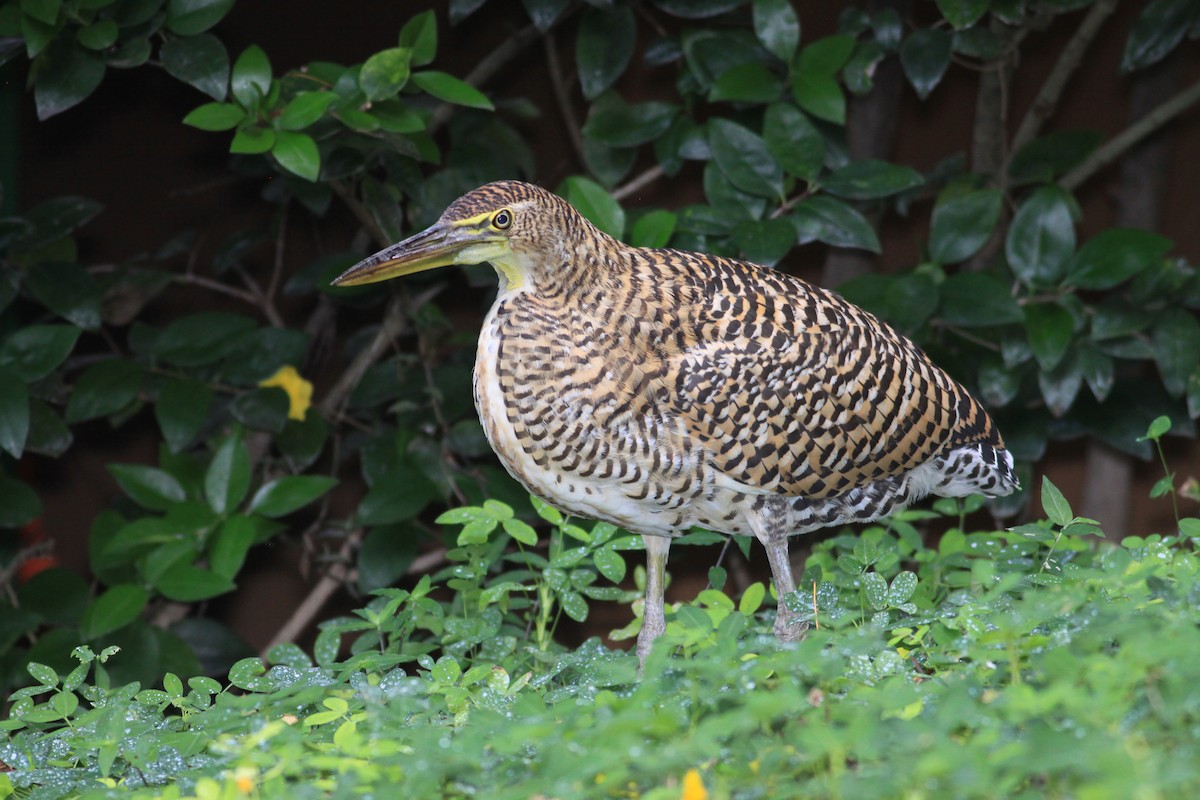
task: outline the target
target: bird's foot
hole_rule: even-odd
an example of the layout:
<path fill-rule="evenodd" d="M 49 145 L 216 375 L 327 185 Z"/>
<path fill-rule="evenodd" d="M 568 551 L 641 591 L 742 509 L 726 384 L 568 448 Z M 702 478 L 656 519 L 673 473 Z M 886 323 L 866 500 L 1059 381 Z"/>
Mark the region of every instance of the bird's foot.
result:
<path fill-rule="evenodd" d="M 776 638 L 781 642 L 800 642 L 806 638 L 810 623 L 799 614 L 787 608 L 786 604 L 781 602 L 777 612 L 774 627 Z"/>

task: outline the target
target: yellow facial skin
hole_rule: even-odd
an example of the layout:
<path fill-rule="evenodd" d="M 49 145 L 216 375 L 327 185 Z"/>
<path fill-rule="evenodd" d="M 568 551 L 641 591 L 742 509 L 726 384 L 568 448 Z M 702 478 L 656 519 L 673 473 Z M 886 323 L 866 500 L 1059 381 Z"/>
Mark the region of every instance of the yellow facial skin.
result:
<path fill-rule="evenodd" d="M 505 231 L 511 224 L 512 212 L 505 209 L 460 220 L 438 222 L 425 230 L 380 251 L 347 270 L 331 282 L 336 286 L 355 286 L 373 283 L 454 264 L 471 265 L 487 262 L 493 263 L 506 281 L 508 288 L 515 288 L 521 284 L 521 274 L 512 248 Z"/>

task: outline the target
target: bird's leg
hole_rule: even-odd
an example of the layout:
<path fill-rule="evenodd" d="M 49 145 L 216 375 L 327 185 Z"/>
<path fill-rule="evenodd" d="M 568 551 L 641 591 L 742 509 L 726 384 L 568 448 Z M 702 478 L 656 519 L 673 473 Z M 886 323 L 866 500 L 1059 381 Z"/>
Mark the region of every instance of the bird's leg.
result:
<path fill-rule="evenodd" d="M 778 604 L 774 630 L 776 637 L 782 642 L 797 642 L 804 640 L 808 627 L 808 621 L 799 619 L 800 614 L 789 609 L 785 601 L 786 596 L 795 590 L 789 554 L 788 536 L 784 532 L 773 530 L 764 537 L 760 537 L 766 551 L 774 580 L 778 597 Z"/>
<path fill-rule="evenodd" d="M 664 592 L 665 568 L 671 541 L 669 537 L 662 536 L 642 535 L 647 556 L 647 574 L 642 627 L 638 636 L 636 651 L 639 659 L 639 664 L 642 668 L 654 642 L 665 630 Z"/>

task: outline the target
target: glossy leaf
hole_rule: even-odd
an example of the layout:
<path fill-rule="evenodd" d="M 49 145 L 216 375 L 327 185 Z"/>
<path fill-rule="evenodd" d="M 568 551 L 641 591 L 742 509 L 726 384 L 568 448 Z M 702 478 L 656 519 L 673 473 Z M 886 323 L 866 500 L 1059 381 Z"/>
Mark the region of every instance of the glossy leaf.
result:
<path fill-rule="evenodd" d="M 712 102 L 769 103 L 779 98 L 783 89 L 783 81 L 765 66 L 756 62 L 736 65 L 722 74 L 709 90 L 708 100 Z"/>
<path fill-rule="evenodd" d="M 1152 0 L 1145 7 L 1131 30 L 1121 61 L 1121 71 L 1130 72 L 1147 67 L 1160 61 L 1175 49 L 1200 18 L 1200 4 L 1192 0 Z"/>
<path fill-rule="evenodd" d="M 1054 132 L 1038 138 L 1023 147 L 1012 159 L 1009 165 L 1009 177 L 1015 183 L 1048 182 L 1067 172 L 1081 163 L 1093 152 L 1103 138 L 1099 131 L 1087 130 Z"/>
<path fill-rule="evenodd" d="M 1026 333 L 1033 352 L 1042 370 L 1047 371 L 1053 370 L 1063 358 L 1073 337 L 1074 329 L 1074 319 L 1068 311 L 1056 303 L 1032 303 L 1024 307 Z"/>
<path fill-rule="evenodd" d="M 123 359 L 110 359 L 91 365 L 78 378 L 68 399 L 65 414 L 66 421 L 72 424 L 116 413 L 122 410 L 135 400 L 141 384 L 142 370 L 138 365 Z"/>
<path fill-rule="evenodd" d="M 314 183 L 320 175 L 320 155 L 315 140 L 307 134 L 284 130 L 275 131 L 275 138 L 271 153 L 279 164 L 289 172 Z"/>
<path fill-rule="evenodd" d="M 207 420 L 213 401 L 213 391 L 209 386 L 189 378 L 172 378 L 166 382 L 160 390 L 155 405 L 155 416 L 168 448 L 173 452 L 180 452 L 193 440 Z"/>
<path fill-rule="evenodd" d="M 371 525 L 391 524 L 413 519 L 431 502 L 439 496 L 437 490 L 414 465 L 406 461 L 402 461 L 375 481 L 359 505 L 356 517 L 362 524 Z"/>
<path fill-rule="evenodd" d="M 940 82 L 950 62 L 952 50 L 952 36 L 944 30 L 935 28 L 922 28 L 909 35 L 901 47 L 900 58 L 905 74 L 920 98 L 924 100 Z"/>
<path fill-rule="evenodd" d="M 581 87 L 585 98 L 592 100 L 611 86 L 624 72 L 632 58 L 636 41 L 636 23 L 632 9 L 627 4 L 608 9 L 602 9 L 590 6 L 584 12 L 580 21 L 576 43 L 576 64 Z"/>
<path fill-rule="evenodd" d="M 948 277 L 941 285 L 941 316 L 948 322 L 966 327 L 1000 325 L 1024 321 L 1024 313 L 1011 294 L 1010 287 L 991 275 L 975 272 L 961 272 Z"/>
<path fill-rule="evenodd" d="M 38 119 L 45 120 L 78 104 L 92 94 L 102 81 L 105 73 L 105 65 L 98 54 L 79 46 L 74 40 L 62 37 L 55 40 L 38 56 L 38 67 L 33 77 L 34 96 Z"/>
<path fill-rule="evenodd" d="M 169 39 L 160 48 L 160 56 L 167 73 L 219 101 L 225 100 L 230 76 L 230 67 L 228 54 L 223 43 L 210 33 Z"/>
<path fill-rule="evenodd" d="M 402 47 L 410 48 L 412 55 L 412 65 L 417 66 L 424 66 L 433 61 L 436 55 L 438 34 L 437 27 L 437 18 L 434 10 L 427 10 L 415 15 L 407 21 L 401 30 L 398 43 Z"/>
<path fill-rule="evenodd" d="M 1048 476 L 1043 476 L 1041 491 L 1041 503 L 1044 512 L 1052 523 L 1060 527 L 1066 526 L 1073 517 L 1071 507 L 1062 493 L 1051 481 Z"/>
<path fill-rule="evenodd" d="M 822 181 L 823 188 L 830 193 L 847 199 L 862 200 L 882 198 L 922 185 L 925 179 L 914 169 L 882 161 L 868 159 L 859 161 L 854 161 L 835 171 Z"/>
<path fill-rule="evenodd" d="M 20 380 L 29 383 L 39 380 L 53 372 L 72 352 L 81 332 L 79 327 L 66 325 L 29 325 L 14 331 L 0 346 L 0 366 L 8 367 Z"/>
<path fill-rule="evenodd" d="M 1067 263 L 1075 249 L 1075 232 L 1071 209 L 1072 201 L 1068 193 L 1056 186 L 1048 186 L 1040 189 L 1023 202 L 1013 218 L 1006 240 L 1006 257 L 1015 275 L 1027 285 L 1052 285 L 1058 282 L 1065 273 Z"/>
<path fill-rule="evenodd" d="M 245 119 L 246 115 L 245 111 L 237 105 L 232 103 L 208 103 L 194 109 L 184 117 L 183 123 L 202 130 L 211 131 L 221 131 L 233 129 Z"/>
<path fill-rule="evenodd" d="M 244 50 L 233 65 L 231 76 L 231 89 L 234 97 L 241 106 L 248 108 L 257 108 L 270 92 L 272 77 L 271 67 L 267 56 L 261 48 L 252 44 Z"/>
<path fill-rule="evenodd" d="M 798 243 L 803 244 L 813 241 L 821 241 L 836 247 L 858 248 L 877 253 L 881 252 L 881 245 L 875 232 L 867 219 L 858 211 L 840 200 L 824 195 L 815 195 L 804 200 L 794 208 L 792 217 L 798 233 Z"/>
<path fill-rule="evenodd" d="M 143 587 L 132 584 L 120 584 L 110 588 L 94 600 L 85 611 L 80 626 L 80 636 L 86 640 L 98 638 L 127 625 L 138 618 L 148 603 L 149 595 Z"/>
<path fill-rule="evenodd" d="M 237 587 L 230 578 L 207 569 L 201 568 L 189 563 L 179 563 L 162 572 L 155 583 L 156 587 L 167 599 L 183 603 L 190 603 L 211 598 L 231 591 Z"/>
<path fill-rule="evenodd" d="M 951 264 L 966 260 L 979 251 L 989 239 L 999 218 L 1003 199 L 1000 191 L 995 189 L 961 190 L 943 190 L 933 209 L 929 247 L 932 256 L 939 264 Z"/>
<path fill-rule="evenodd" d="M 792 94 L 797 104 L 811 115 L 837 125 L 844 125 L 846 121 L 846 102 L 844 94 L 836 79 L 830 75 L 807 72 L 798 72 L 792 78 Z"/>
<path fill-rule="evenodd" d="M 1068 265 L 1068 281 L 1079 288 L 1095 290 L 1109 289 L 1131 278 L 1143 270 L 1161 261 L 1173 246 L 1172 240 L 1150 232 L 1136 229 L 1114 228 L 1103 231 L 1084 244 Z"/>
<path fill-rule="evenodd" d="M 570 0 L 520 0 L 537 29 L 542 32 L 549 31 L 558 20 L 570 4 Z"/>
<path fill-rule="evenodd" d="M 30 427 L 30 401 L 28 388 L 22 378 L 10 367 L 0 365 L 0 448 L 14 458 L 20 458 L 24 450 Z"/>
<path fill-rule="evenodd" d="M 42 504 L 37 494 L 24 482 L 0 475 L 0 528 L 20 528 L 38 518 L 42 512 Z"/>
<path fill-rule="evenodd" d="M 424 91 L 441 100 L 463 106 L 493 111 L 494 107 L 490 99 L 477 89 L 459 78 L 444 72 L 429 70 L 412 74 L 412 81 Z"/>
<path fill-rule="evenodd" d="M 181 36 L 193 36 L 209 29 L 218 23 L 234 5 L 234 0 L 168 0 L 166 7 L 167 14 L 165 23 L 168 30 Z"/>
<path fill-rule="evenodd" d="M 811 181 L 815 178 L 822 168 L 825 160 L 826 146 L 823 136 L 803 112 L 788 103 L 774 103 L 767 108 L 764 118 L 763 137 L 769 151 L 786 173 Z"/>
<path fill-rule="evenodd" d="M 633 224 L 630 234 L 629 243 L 637 247 L 662 248 L 667 246 L 676 227 L 677 219 L 675 214 L 662 209 L 657 209 L 642 216 Z"/>
<path fill-rule="evenodd" d="M 962 29 L 974 25 L 988 9 L 989 0 L 937 0 L 937 6 L 947 21 L 956 29 Z"/>
<path fill-rule="evenodd" d="M 299 475 L 279 478 L 263 485 L 255 494 L 247 511 L 271 518 L 282 516 L 310 504 L 333 488 L 337 483 L 336 479 L 327 476 Z"/>
<path fill-rule="evenodd" d="M 783 192 L 783 177 L 781 168 L 768 149 L 762 137 L 741 125 L 725 119 L 716 118 L 708 122 L 708 137 L 716 163 L 728 180 L 738 189 L 753 195 L 770 198 L 780 198 Z"/>
<path fill-rule="evenodd" d="M 299 93 L 288 102 L 278 118 L 279 125 L 282 129 L 292 131 L 301 130 L 311 125 L 321 118 L 330 105 L 337 99 L 337 95 L 330 91 L 311 91 Z"/>
<path fill-rule="evenodd" d="M 675 116 L 678 107 L 666 103 L 654 102 L 626 104 L 616 92 L 608 92 L 603 94 L 593 103 L 582 131 L 584 136 L 611 147 L 623 148 L 634 147 L 655 140 L 666 132 Z"/>
<path fill-rule="evenodd" d="M 93 276 L 81 265 L 65 261 L 39 264 L 26 273 L 25 284 L 34 297 L 47 308 L 72 323 L 86 330 L 97 330 L 101 323 L 100 307 L 100 290 Z"/>
<path fill-rule="evenodd" d="M 172 506 L 183 501 L 185 497 L 184 489 L 176 478 L 163 470 L 145 465 L 123 464 L 109 464 L 108 469 L 124 492 L 141 507 L 154 511 L 166 511 Z"/>
<path fill-rule="evenodd" d="M 789 0 L 755 0 L 753 4 L 753 24 L 756 35 L 765 48 L 778 58 L 786 62 L 790 61 L 796 51 L 800 38 L 800 22 Z"/>
<path fill-rule="evenodd" d="M 240 435 L 235 434 L 227 437 L 214 454 L 205 474 L 204 481 L 204 492 L 206 500 L 213 511 L 220 515 L 229 514 L 239 506 L 246 495 L 250 484 L 250 465 L 248 453 Z"/>
<path fill-rule="evenodd" d="M 395 47 L 380 51 L 369 57 L 363 65 L 359 75 L 359 85 L 369 101 L 375 102 L 393 97 L 408 82 L 411 72 L 411 63 L 412 51 L 405 47 Z"/>
<path fill-rule="evenodd" d="M 1180 397 L 1184 395 L 1189 377 L 1200 365 L 1200 324 L 1194 314 L 1184 309 L 1174 308 L 1161 314 L 1151 333 L 1151 342 L 1155 360 L 1165 388 L 1172 397 Z"/>

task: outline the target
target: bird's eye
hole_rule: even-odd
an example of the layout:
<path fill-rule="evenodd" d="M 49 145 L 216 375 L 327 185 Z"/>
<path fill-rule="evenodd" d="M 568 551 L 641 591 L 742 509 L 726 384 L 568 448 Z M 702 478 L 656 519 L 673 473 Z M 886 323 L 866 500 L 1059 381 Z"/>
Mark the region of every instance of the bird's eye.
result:
<path fill-rule="evenodd" d="M 502 230 L 508 229 L 511 225 L 513 220 L 513 215 L 507 208 L 499 211 L 493 216 L 492 221 L 493 227 Z"/>

